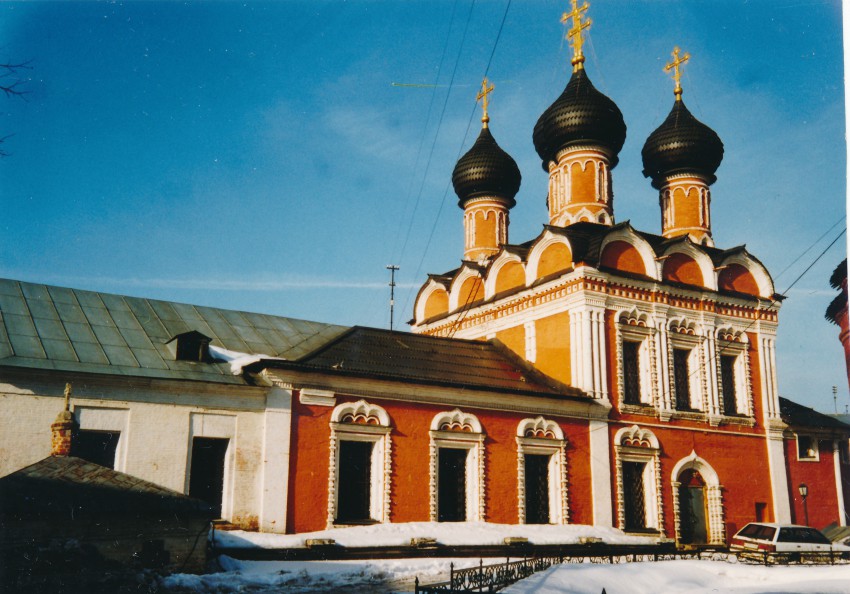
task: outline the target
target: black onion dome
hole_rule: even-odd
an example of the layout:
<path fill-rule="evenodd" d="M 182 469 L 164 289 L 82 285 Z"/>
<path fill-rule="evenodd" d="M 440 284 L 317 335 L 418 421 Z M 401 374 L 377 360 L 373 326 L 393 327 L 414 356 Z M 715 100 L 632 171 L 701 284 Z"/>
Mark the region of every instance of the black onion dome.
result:
<path fill-rule="evenodd" d="M 715 180 L 714 175 L 722 160 L 724 152 L 723 144 L 716 132 L 696 119 L 686 107 L 682 100 L 677 100 L 665 121 L 649 136 L 642 149 L 643 173 L 645 177 L 651 177 L 655 186 L 666 176 L 677 173 L 695 173 L 707 176 L 710 184 Z"/>
<path fill-rule="evenodd" d="M 600 145 L 611 150 L 612 155 L 611 168 L 618 163 L 618 154 L 622 148 L 626 135 L 626 126 L 621 112 L 614 102 L 593 86 L 584 69 L 580 69 L 573 73 L 564 91 L 559 97 L 539 118 L 534 128 L 533 139 L 536 151 L 543 161 L 543 168 L 548 171 L 548 163 L 555 160 L 557 153 L 564 148 L 581 144 Z"/>
<path fill-rule="evenodd" d="M 468 199 L 484 195 L 494 195 L 509 200 L 509 208 L 515 205 L 514 197 L 518 192 L 521 181 L 521 174 L 515 160 L 498 145 L 487 127 L 481 129 L 481 131 L 472 148 L 459 159 L 452 174 L 452 182 L 462 208 Z"/>

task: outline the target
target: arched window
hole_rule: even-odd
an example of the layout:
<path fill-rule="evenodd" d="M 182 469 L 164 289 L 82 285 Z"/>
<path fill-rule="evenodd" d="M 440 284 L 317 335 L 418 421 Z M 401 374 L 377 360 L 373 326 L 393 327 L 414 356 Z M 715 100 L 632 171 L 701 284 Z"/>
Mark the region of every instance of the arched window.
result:
<path fill-rule="evenodd" d="M 525 419 L 519 423 L 517 430 L 518 478 L 518 515 L 520 524 L 567 524 L 568 519 L 567 464 L 565 451 L 566 441 L 559 425 L 553 421 L 538 417 Z"/>
<path fill-rule="evenodd" d="M 340 404 L 332 412 L 330 426 L 330 455 L 328 489 L 328 527 L 388 522 L 390 509 L 391 429 L 389 416 L 382 407 L 361 401 Z"/>
<path fill-rule="evenodd" d="M 432 421 L 430 429 L 430 521 L 485 521 L 484 463 L 484 436 L 479 420 L 473 415 L 456 410 L 438 413 Z"/>
<path fill-rule="evenodd" d="M 650 430 L 634 425 L 618 431 L 615 437 L 615 453 L 617 496 L 617 510 L 618 528 L 628 532 L 650 532 L 664 534 L 661 491 L 660 446 L 658 440 Z"/>

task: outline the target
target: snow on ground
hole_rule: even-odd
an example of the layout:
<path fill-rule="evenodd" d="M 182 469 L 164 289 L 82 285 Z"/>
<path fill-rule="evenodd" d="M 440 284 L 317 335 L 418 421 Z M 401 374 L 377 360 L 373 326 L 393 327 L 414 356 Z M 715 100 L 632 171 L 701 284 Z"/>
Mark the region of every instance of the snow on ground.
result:
<path fill-rule="evenodd" d="M 412 538 L 436 538 L 439 543 L 445 545 L 503 545 L 505 537 L 524 537 L 534 544 L 574 544 L 584 537 L 594 537 L 611 544 L 654 544 L 658 538 L 626 535 L 618 529 L 580 525 L 517 525 L 476 522 L 444 523 L 432 522 L 413 522 L 409 523 L 393 523 L 334 529 L 290 535 L 237 531 L 216 531 L 214 537 L 217 547 L 304 548 L 306 539 L 334 539 L 337 545 L 348 547 L 381 546 L 408 546 Z"/>
<path fill-rule="evenodd" d="M 239 561 L 223 555 L 219 560 L 224 572 L 203 575 L 177 574 L 164 578 L 161 584 L 166 591 L 226 594 L 238 592 L 285 592 L 295 594 L 319 592 L 382 593 L 412 591 L 414 578 L 418 576 L 425 584 L 448 580 L 449 564 L 453 562 L 457 568 L 479 566 L 479 559 L 447 559 L 443 558 L 421 559 L 303 562 L 269 561 Z M 504 559 L 483 559 L 484 565 L 504 562 Z"/>
<path fill-rule="evenodd" d="M 826 566 L 763 566 L 717 561 L 682 560 L 609 565 L 595 564 L 567 564 L 553 567 L 519 582 L 502 591 L 506 594 L 599 594 L 605 589 L 606 594 L 704 594 L 721 592 L 739 594 L 847 594 L 850 590 L 850 565 Z"/>

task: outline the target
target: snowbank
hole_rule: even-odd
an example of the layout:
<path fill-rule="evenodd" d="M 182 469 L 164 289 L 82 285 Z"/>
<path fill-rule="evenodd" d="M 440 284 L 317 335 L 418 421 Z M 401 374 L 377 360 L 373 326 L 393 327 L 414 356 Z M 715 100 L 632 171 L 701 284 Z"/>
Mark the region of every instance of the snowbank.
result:
<path fill-rule="evenodd" d="M 412 538 L 435 538 L 441 545 L 503 545 L 505 537 L 523 537 L 533 544 L 578 544 L 581 538 L 597 538 L 609 544 L 654 544 L 658 538 L 626 535 L 618 529 L 580 525 L 520 525 L 477 522 L 443 523 L 433 522 L 414 522 L 331 529 L 315 532 L 290 535 L 236 531 L 217 531 L 214 535 L 216 545 L 224 547 L 295 548 L 304 548 L 306 539 L 334 539 L 337 545 L 348 547 L 383 546 L 408 546 Z"/>
<path fill-rule="evenodd" d="M 604 590 L 608 594 L 664 594 L 671 593 L 706 594 L 720 592 L 739 594 L 847 594 L 850 590 L 850 565 L 830 566 L 761 566 L 730 562 L 684 560 L 649 563 L 634 563 L 610 565 L 590 564 L 556 566 L 519 582 L 502 591 L 507 594 L 598 594 Z"/>

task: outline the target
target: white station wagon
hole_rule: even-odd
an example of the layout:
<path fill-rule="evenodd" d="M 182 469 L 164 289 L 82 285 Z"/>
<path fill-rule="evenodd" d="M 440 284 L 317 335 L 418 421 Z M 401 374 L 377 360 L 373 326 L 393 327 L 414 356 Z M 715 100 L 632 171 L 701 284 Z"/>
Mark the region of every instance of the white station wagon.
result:
<path fill-rule="evenodd" d="M 741 556 L 767 560 L 771 559 L 786 558 L 790 560 L 798 560 L 808 557 L 828 556 L 838 558 L 850 558 L 850 546 L 834 543 L 816 529 L 810 527 L 790 524 L 764 523 L 749 523 L 732 538 L 730 549 Z"/>

